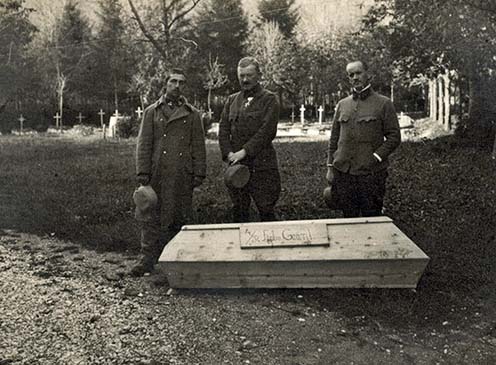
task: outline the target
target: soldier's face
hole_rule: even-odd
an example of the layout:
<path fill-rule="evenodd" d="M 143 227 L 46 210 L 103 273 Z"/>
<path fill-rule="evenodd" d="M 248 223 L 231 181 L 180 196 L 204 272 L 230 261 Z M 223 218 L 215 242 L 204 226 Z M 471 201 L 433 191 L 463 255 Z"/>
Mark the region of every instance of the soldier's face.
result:
<path fill-rule="evenodd" d="M 367 86 L 369 82 L 369 77 L 368 73 L 365 69 L 364 65 L 360 61 L 356 62 L 353 62 L 347 65 L 346 69 L 348 76 L 350 82 L 353 88 L 360 90 Z"/>
<path fill-rule="evenodd" d="M 246 67 L 238 67 L 238 77 L 241 89 L 245 91 L 249 90 L 256 86 L 258 84 L 260 76 L 256 69 L 255 65 L 250 65 Z"/>
<path fill-rule="evenodd" d="M 177 97 L 181 95 L 183 91 L 185 83 L 185 76 L 181 74 L 172 74 L 169 78 L 166 85 L 166 91 L 167 95 L 174 97 Z"/>

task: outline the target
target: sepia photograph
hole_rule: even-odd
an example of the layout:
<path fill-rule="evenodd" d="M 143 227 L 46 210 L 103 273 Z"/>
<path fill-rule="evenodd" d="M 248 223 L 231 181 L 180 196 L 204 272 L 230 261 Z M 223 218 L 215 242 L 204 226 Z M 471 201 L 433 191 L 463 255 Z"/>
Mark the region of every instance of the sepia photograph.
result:
<path fill-rule="evenodd" d="M 210 365 L 233 364 L 271 365 L 496 364 L 496 225 L 496 0 L 0 0 L 0 365 Z"/>

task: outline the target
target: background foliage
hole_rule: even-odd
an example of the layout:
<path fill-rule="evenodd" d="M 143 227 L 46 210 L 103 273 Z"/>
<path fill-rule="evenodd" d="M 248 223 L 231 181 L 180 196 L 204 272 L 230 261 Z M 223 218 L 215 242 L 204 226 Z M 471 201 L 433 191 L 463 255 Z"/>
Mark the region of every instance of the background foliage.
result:
<path fill-rule="evenodd" d="M 85 123 L 100 124 L 94 115 L 101 107 L 109 116 L 115 109 L 132 116 L 137 105 L 144 107 L 160 96 L 167 73 L 171 67 L 180 66 L 186 70 L 189 80 L 187 94 L 190 101 L 203 110 L 207 108 L 208 90 L 203 87 L 208 80 L 209 60 L 217 60 L 228 82 L 211 91 L 211 105 L 215 119 L 227 95 L 237 89 L 236 67 L 238 59 L 248 54 L 256 55 L 262 62 L 266 87 L 277 93 L 286 109 L 304 103 L 313 107 L 323 104 L 330 116 L 337 101 L 348 93 L 349 87 L 344 71 L 347 61 L 358 58 L 368 61 L 374 76 L 374 87 L 384 94 L 393 96 L 398 111 L 424 112 L 428 109 L 427 80 L 449 70 L 457 72 L 454 80 L 460 88 L 461 126 L 466 135 L 473 135 L 483 142 L 494 134 L 496 111 L 493 101 L 495 85 L 496 9 L 493 1 L 485 0 L 422 0 L 408 1 L 376 0 L 365 12 L 361 22 L 347 28 L 334 28 L 311 32 L 302 26 L 300 6 L 296 0 L 260 0 L 251 14 L 247 13 L 241 1 L 197 0 L 144 1 L 140 0 L 99 0 L 92 10 L 96 15 L 89 20 L 81 2 L 70 0 L 60 3 L 39 2 L 37 7 L 28 7 L 26 0 L 4 0 L 0 6 L 0 84 L 0 130 L 7 133 L 18 124 L 14 116 L 36 112 L 26 123 L 27 127 L 36 128 L 52 124 L 55 111 L 64 112 L 64 124 L 72 125 L 76 120 L 71 116 L 82 110 L 88 116 Z"/>

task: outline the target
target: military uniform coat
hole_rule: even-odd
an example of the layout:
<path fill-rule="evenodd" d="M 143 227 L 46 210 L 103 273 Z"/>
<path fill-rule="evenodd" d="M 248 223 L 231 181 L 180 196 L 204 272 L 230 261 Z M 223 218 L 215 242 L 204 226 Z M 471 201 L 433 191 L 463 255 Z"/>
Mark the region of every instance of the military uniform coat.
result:
<path fill-rule="evenodd" d="M 276 152 L 272 144 L 277 132 L 277 126 L 279 119 L 279 105 L 276 95 L 258 85 L 250 94 L 251 98 L 249 102 L 244 92 L 238 92 L 229 96 L 223 110 L 219 124 L 219 143 L 223 160 L 227 162 L 227 157 L 230 152 L 236 152 L 244 148 L 247 154 L 246 158 L 240 162 L 246 165 L 252 170 L 263 170 L 278 169 L 278 165 Z"/>
<path fill-rule="evenodd" d="M 362 98 L 349 96 L 341 100 L 336 107 L 328 150 L 328 164 L 333 166 L 339 171 L 353 175 L 365 175 L 384 170 L 388 167 L 388 157 L 399 145 L 401 141 L 400 128 L 392 100 L 371 90 Z M 380 157 L 381 161 L 374 157 L 374 153 Z"/>
<path fill-rule="evenodd" d="M 157 194 L 159 201 L 156 218 L 160 217 L 161 226 L 166 229 L 172 225 L 177 227 L 188 222 L 192 211 L 193 177 L 205 178 L 206 172 L 206 156 L 204 132 L 199 112 L 183 98 L 180 105 L 170 110 L 170 116 L 167 112 L 167 107 L 164 96 L 156 102 L 145 109 L 137 140 L 136 161 L 136 175 L 146 174 L 151 177 L 150 184 Z"/>

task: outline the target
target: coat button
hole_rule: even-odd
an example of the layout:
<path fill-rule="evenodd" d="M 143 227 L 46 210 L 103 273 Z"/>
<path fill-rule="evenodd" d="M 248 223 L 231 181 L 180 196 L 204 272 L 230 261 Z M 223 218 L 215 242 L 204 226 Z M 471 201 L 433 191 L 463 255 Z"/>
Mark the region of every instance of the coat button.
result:
<path fill-rule="evenodd" d="M 168 136 L 166 135 L 168 134 L 164 134 L 164 137 Z"/>
<path fill-rule="evenodd" d="M 162 118 L 159 120 L 162 122 L 165 120 Z"/>
<path fill-rule="evenodd" d="M 163 151 L 164 156 L 167 152 L 165 151 Z"/>
<path fill-rule="evenodd" d="M 184 140 L 184 136 L 182 136 L 181 139 Z"/>
<path fill-rule="evenodd" d="M 182 153 L 179 153 L 179 156 L 182 156 Z"/>
<path fill-rule="evenodd" d="M 186 120 L 184 120 L 183 122 L 185 125 L 186 121 Z"/>

